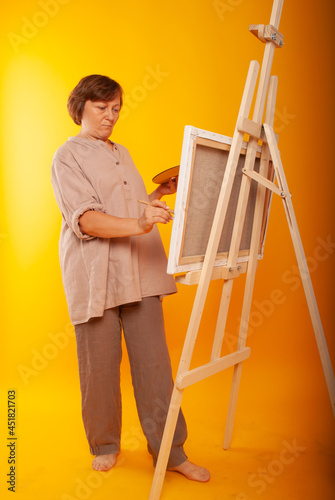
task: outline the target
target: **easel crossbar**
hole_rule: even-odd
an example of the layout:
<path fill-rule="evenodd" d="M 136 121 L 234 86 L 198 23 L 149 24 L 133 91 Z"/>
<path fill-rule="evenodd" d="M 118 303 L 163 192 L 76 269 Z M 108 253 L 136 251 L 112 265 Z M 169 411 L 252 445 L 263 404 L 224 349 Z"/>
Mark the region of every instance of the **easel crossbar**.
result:
<path fill-rule="evenodd" d="M 272 182 L 261 175 L 254 171 L 246 170 L 244 167 L 242 170 L 243 174 L 247 175 L 250 178 L 254 180 L 265 187 L 269 189 L 280 196 L 283 197 L 283 191 L 277 186 Z"/>
<path fill-rule="evenodd" d="M 246 347 L 202 366 L 189 371 L 178 376 L 176 380 L 176 387 L 180 390 L 182 390 L 189 386 L 206 378 L 213 375 L 218 373 L 228 368 L 240 363 L 246 359 L 250 357 L 250 347 Z"/>
<path fill-rule="evenodd" d="M 248 262 L 241 262 L 236 266 L 232 267 L 224 266 L 218 266 L 214 267 L 212 273 L 211 277 L 211 281 L 215 280 L 222 279 L 226 280 L 235 278 L 239 276 L 247 271 Z M 198 284 L 200 280 L 201 274 L 201 270 L 197 270 L 195 271 L 190 271 L 185 274 L 180 275 L 175 277 L 175 281 L 179 283 L 187 285 L 191 285 Z"/>

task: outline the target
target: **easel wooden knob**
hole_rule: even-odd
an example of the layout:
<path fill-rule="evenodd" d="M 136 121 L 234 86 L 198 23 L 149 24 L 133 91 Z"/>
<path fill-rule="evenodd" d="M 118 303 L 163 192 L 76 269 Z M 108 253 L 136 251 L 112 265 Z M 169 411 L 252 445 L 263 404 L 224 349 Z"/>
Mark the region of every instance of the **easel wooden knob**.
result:
<path fill-rule="evenodd" d="M 272 42 L 277 48 L 281 48 L 284 44 L 283 40 L 283 36 L 273 25 L 267 25 L 260 24 L 256 25 L 249 25 L 249 31 L 258 38 L 258 39 L 264 43 L 268 41 Z"/>

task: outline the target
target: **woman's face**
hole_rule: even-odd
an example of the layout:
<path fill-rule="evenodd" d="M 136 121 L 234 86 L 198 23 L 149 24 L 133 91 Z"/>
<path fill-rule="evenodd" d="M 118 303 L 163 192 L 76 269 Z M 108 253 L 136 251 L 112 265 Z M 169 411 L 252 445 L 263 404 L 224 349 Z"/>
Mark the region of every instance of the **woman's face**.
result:
<path fill-rule="evenodd" d="M 114 100 L 106 102 L 107 101 L 94 101 L 86 100 L 82 116 L 81 130 L 81 134 L 92 139 L 99 139 L 106 142 L 112 133 L 114 126 L 118 120 L 121 106 L 120 105 L 120 96 L 117 96 Z"/>

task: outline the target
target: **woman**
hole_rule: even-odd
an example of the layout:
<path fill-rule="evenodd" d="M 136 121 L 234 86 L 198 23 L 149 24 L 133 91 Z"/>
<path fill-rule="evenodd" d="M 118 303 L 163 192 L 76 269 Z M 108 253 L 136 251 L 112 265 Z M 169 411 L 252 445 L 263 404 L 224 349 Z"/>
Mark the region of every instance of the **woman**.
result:
<path fill-rule="evenodd" d="M 120 449 L 121 421 L 120 369 L 121 355 L 121 328 L 124 334 L 130 361 L 133 386 L 139 417 L 155 465 L 157 458 L 173 384 L 169 356 L 166 345 L 161 300 L 161 296 L 177 292 L 174 279 L 166 274 L 166 258 L 156 223 L 168 224 L 172 217 L 165 202 L 161 201 L 162 196 L 176 192 L 176 179 L 170 179 L 168 183 L 159 185 L 148 197 L 143 181 L 126 148 L 109 140 L 122 108 L 122 89 L 118 83 L 106 76 L 91 75 L 82 79 L 69 95 L 68 111 L 75 123 L 81 126 L 79 134 L 71 138 L 57 150 L 52 163 L 52 181 L 56 199 L 63 217 L 60 241 L 60 258 L 64 287 L 72 323 L 75 327 L 82 398 L 82 416 L 95 470 L 106 471 L 115 465 Z M 184 417 L 180 411 L 167 468 L 179 472 L 190 479 L 204 482 L 210 479 L 208 470 L 189 462 L 183 448 L 187 433 Z M 150 204 L 144 207 L 137 200 L 144 200 Z"/>

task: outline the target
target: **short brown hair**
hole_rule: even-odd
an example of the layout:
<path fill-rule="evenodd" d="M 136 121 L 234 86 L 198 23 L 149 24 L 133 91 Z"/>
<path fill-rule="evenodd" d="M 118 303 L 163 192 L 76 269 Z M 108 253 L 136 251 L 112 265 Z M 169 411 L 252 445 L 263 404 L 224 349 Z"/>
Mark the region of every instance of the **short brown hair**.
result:
<path fill-rule="evenodd" d="M 81 124 L 83 110 L 86 100 L 97 101 L 102 101 L 106 102 L 111 101 L 119 95 L 121 107 L 123 103 L 123 90 L 119 83 L 106 76 L 98 75 L 90 75 L 81 79 L 74 89 L 70 93 L 67 104 L 67 108 L 70 115 L 73 120 L 77 125 Z"/>

